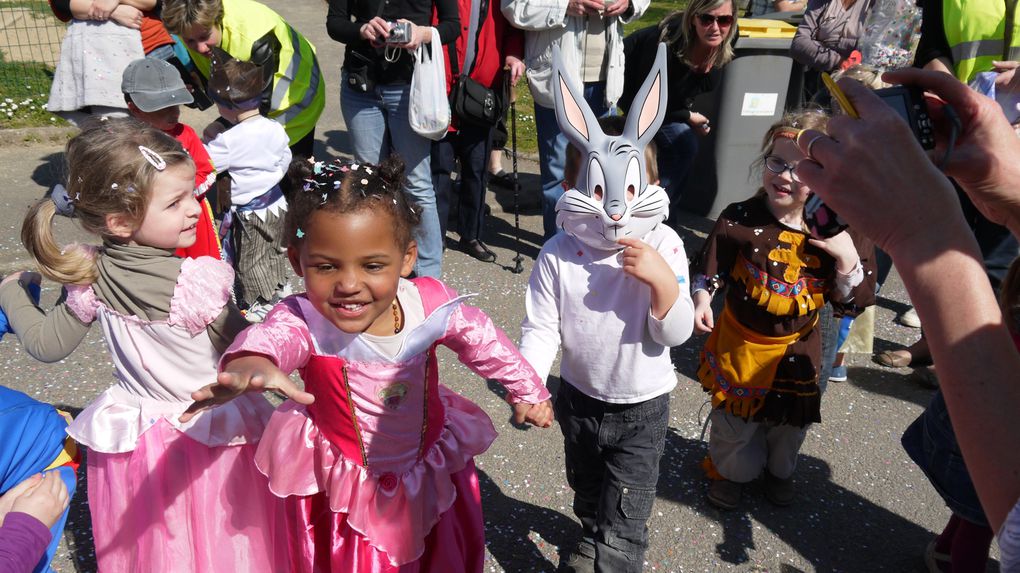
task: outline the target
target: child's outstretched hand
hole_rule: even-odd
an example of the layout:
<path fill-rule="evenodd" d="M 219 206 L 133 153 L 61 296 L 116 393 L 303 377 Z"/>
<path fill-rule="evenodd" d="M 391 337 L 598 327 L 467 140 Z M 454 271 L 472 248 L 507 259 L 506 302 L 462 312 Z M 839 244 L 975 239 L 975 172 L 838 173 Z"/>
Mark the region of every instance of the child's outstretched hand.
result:
<path fill-rule="evenodd" d="M 185 423 L 192 419 L 197 413 L 214 406 L 225 403 L 246 392 L 278 391 L 298 403 L 307 405 L 314 401 L 314 396 L 299 389 L 290 378 L 265 357 L 252 355 L 242 357 L 232 360 L 224 366 L 224 370 L 218 374 L 216 382 L 192 393 L 191 398 L 196 401 L 180 416 L 179 421 Z"/>
<path fill-rule="evenodd" d="M 529 423 L 537 427 L 546 428 L 550 427 L 554 417 L 551 400 L 546 400 L 537 404 L 521 403 L 511 403 L 513 410 L 513 419 L 515 424 Z M 510 395 L 506 396 L 509 402 Z"/>
<path fill-rule="evenodd" d="M 37 480 L 35 475 L 18 486 L 31 482 L 21 493 L 16 496 L 10 508 L 10 512 L 18 512 L 27 514 L 40 521 L 48 528 L 52 527 L 57 521 L 69 504 L 69 494 L 65 485 L 58 472 L 52 471 Z"/>

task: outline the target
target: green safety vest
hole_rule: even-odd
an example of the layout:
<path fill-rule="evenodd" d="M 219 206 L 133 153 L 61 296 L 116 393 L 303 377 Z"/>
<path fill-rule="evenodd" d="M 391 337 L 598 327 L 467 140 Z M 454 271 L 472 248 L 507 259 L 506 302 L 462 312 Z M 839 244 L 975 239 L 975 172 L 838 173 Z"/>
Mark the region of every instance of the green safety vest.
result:
<path fill-rule="evenodd" d="M 272 30 L 280 43 L 279 66 L 274 76 L 269 116 L 284 125 L 292 146 L 313 130 L 325 106 L 325 88 L 314 47 L 308 40 L 298 33 L 278 14 L 263 4 L 250 0 L 222 0 L 223 20 L 220 27 L 221 39 L 219 46 L 233 57 L 245 61 L 249 60 L 253 44 Z M 208 78 L 210 74 L 210 63 L 208 58 L 188 49 L 200 72 Z"/>
<path fill-rule="evenodd" d="M 1016 0 L 943 0 L 943 24 L 952 55 L 955 77 L 968 84 L 977 73 L 993 70 L 991 61 L 1020 60 L 1020 32 L 1015 16 Z"/>

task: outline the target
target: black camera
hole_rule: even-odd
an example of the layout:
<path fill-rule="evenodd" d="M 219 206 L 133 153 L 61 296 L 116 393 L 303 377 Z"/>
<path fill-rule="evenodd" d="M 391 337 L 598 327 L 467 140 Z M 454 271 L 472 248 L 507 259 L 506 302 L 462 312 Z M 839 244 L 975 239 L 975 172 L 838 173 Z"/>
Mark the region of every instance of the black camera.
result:
<path fill-rule="evenodd" d="M 408 22 L 393 21 L 389 23 L 390 27 L 390 31 L 385 41 L 388 44 L 405 44 L 411 41 L 412 37 L 412 24 Z"/>
<path fill-rule="evenodd" d="M 924 149 L 935 149 L 934 127 L 928 111 L 922 90 L 914 87 L 902 86 L 895 86 L 874 91 L 885 103 L 896 111 L 906 122 Z"/>

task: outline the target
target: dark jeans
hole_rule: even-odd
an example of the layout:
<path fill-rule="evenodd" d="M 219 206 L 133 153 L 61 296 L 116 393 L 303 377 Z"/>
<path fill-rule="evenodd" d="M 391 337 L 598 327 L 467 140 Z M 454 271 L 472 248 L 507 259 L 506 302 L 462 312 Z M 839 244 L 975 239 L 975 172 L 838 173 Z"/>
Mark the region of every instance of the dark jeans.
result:
<path fill-rule="evenodd" d="M 458 126 L 458 131 L 449 133 L 441 140 L 431 144 L 431 170 L 441 231 L 445 237 L 452 202 L 458 205 L 457 225 L 456 230 L 463 241 L 480 239 L 483 227 L 485 196 L 488 173 L 488 158 L 492 142 L 492 128 L 469 125 Z M 451 174 L 456 170 L 458 160 L 460 164 L 459 185 L 452 185 Z"/>
<path fill-rule="evenodd" d="M 953 513 L 975 524 L 987 526 L 988 523 L 956 438 L 942 392 L 937 390 L 926 410 L 904 431 L 901 442 L 908 455 L 924 472 Z"/>
<path fill-rule="evenodd" d="M 641 572 L 648 543 L 647 521 L 650 517 L 656 493 L 660 459 L 663 452 L 669 413 L 669 393 L 635 404 L 611 404 L 587 396 L 573 387 L 566 380 L 561 382 L 554 404 L 555 413 L 564 437 L 567 481 L 574 491 L 573 511 L 581 522 L 586 542 L 595 545 L 596 571 L 602 573 Z"/>

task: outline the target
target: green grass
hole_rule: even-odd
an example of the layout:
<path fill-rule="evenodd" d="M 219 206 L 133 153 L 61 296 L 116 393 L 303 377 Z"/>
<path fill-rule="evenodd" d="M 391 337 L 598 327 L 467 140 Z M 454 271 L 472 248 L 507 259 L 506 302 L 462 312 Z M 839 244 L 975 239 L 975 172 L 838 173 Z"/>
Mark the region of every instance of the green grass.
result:
<path fill-rule="evenodd" d="M 26 9 L 32 14 L 33 18 L 41 19 L 42 18 L 54 18 L 53 13 L 48 3 L 43 0 L 0 0 L 0 10 L 8 10 L 21 8 Z"/>
<path fill-rule="evenodd" d="M 35 62 L 5 62 L 0 53 L 0 108 L 0 129 L 57 125 L 66 125 L 64 121 L 49 113 L 45 108 L 52 79 L 52 70 L 43 64 Z"/>
<path fill-rule="evenodd" d="M 517 121 L 518 152 L 537 153 L 536 128 L 534 114 L 534 103 L 526 81 L 521 81 L 517 87 L 517 101 L 516 105 Z M 686 5 L 686 1 L 674 2 L 653 0 L 641 18 L 624 26 L 625 34 L 656 24 L 672 11 L 681 9 Z"/>

